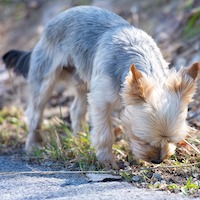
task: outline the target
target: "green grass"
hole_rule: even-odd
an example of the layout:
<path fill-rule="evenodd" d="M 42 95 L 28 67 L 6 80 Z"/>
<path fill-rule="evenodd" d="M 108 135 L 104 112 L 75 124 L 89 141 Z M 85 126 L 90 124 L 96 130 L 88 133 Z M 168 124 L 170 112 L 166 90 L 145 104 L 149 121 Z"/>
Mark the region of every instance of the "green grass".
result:
<path fill-rule="evenodd" d="M 96 157 L 94 149 L 90 147 L 90 141 L 88 132 L 80 132 L 75 138 L 72 134 L 65 123 L 64 123 L 60 121 L 59 123 L 47 127 L 43 127 L 46 133 L 47 131 L 49 135 L 49 137 L 45 139 L 48 141 L 45 147 L 41 149 L 35 151 L 34 155 L 39 158 L 48 159 L 50 159 L 54 161 L 58 161 L 63 164 L 69 169 L 85 171 L 86 170 L 96 170 L 100 169 L 100 165 L 97 160 Z"/>
<path fill-rule="evenodd" d="M 186 183 L 186 184 L 181 186 L 181 185 L 174 184 L 170 184 L 166 187 L 171 191 L 176 192 L 176 193 L 181 192 L 185 195 L 191 195 L 196 193 L 199 192 L 200 188 L 200 184 L 198 183 L 196 183 L 194 182 L 192 177 L 189 177 Z"/>

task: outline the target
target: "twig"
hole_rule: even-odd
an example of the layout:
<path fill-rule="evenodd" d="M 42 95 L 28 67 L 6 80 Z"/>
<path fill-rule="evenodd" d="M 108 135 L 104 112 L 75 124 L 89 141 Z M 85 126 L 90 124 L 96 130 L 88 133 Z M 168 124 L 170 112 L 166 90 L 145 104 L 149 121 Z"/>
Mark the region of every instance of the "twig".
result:
<path fill-rule="evenodd" d="M 173 166 L 157 166 L 149 168 L 140 168 L 140 170 L 146 170 L 159 169 L 174 168 L 187 168 L 188 167 L 200 165 L 200 162 L 196 162 L 196 163 L 187 164 L 183 165 Z"/>
<path fill-rule="evenodd" d="M 200 144 L 200 140 L 199 140 L 191 135 L 189 134 L 187 135 L 191 138 L 188 139 L 191 139 L 198 143 L 199 144 Z"/>
<path fill-rule="evenodd" d="M 193 145 L 191 144 L 186 140 L 183 141 L 193 149 L 200 155 L 200 151 Z"/>

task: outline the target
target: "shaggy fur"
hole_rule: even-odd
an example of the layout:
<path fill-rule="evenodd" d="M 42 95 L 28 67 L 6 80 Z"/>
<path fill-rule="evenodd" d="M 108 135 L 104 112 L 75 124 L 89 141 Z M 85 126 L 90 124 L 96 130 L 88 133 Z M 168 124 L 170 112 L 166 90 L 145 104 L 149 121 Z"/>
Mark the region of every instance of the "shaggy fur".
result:
<path fill-rule="evenodd" d="M 144 32 L 132 26 L 126 21 L 119 16 L 111 12 L 99 8 L 87 6 L 82 6 L 70 9 L 60 14 L 54 19 L 48 23 L 40 40 L 35 47 L 30 56 L 30 67 L 25 60 L 21 66 L 17 65 L 17 69 L 21 67 L 21 73 L 25 75 L 28 70 L 28 81 L 30 88 L 30 95 L 27 112 L 29 132 L 28 138 L 26 142 L 26 152 L 31 153 L 34 147 L 42 144 L 42 138 L 40 129 L 44 108 L 47 101 L 50 96 L 56 82 L 61 78 L 65 80 L 67 89 L 73 87 L 75 98 L 70 111 L 73 129 L 75 134 L 81 130 L 81 124 L 85 122 L 85 116 L 87 105 L 87 94 L 89 90 L 88 98 L 89 108 L 92 127 L 91 136 L 92 145 L 95 147 L 97 156 L 100 162 L 110 165 L 114 168 L 118 168 L 112 153 L 112 146 L 115 139 L 114 136 L 112 122 L 112 112 L 115 107 L 121 108 L 123 125 L 128 136 L 132 150 L 136 158 L 159 164 L 164 159 L 173 154 L 177 143 L 184 139 L 187 134 L 189 129 L 186 122 L 187 111 L 187 107 L 195 91 L 199 68 L 199 64 L 197 63 L 178 72 L 168 69 L 168 64 L 163 58 L 159 49 L 151 37 Z M 4 61 L 8 67 L 13 56 L 8 52 Z"/>

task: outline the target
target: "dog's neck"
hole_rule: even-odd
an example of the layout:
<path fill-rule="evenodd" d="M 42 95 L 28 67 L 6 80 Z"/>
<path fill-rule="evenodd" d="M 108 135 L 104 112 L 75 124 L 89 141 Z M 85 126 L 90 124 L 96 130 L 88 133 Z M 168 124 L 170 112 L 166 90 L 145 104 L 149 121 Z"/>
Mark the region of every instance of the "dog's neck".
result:
<path fill-rule="evenodd" d="M 162 58 L 159 59 L 161 60 L 156 61 L 152 59 L 149 59 L 148 61 L 144 59 L 141 59 L 141 57 L 137 59 L 135 57 L 132 62 L 131 60 L 130 63 L 134 64 L 138 70 L 155 80 L 157 82 L 161 84 L 163 81 L 163 80 L 167 78 L 169 71 L 168 67 L 168 63 Z M 129 73 L 130 69 L 130 64 L 128 68 L 128 65 L 126 69 L 123 73 L 121 77 L 121 83 L 123 83 L 124 82 L 126 78 Z M 134 60 L 135 58 L 135 62 Z"/>
<path fill-rule="evenodd" d="M 151 52 L 151 49 L 145 49 L 149 51 L 144 52 L 145 50 L 141 47 L 140 47 L 137 53 L 132 56 L 128 63 L 129 63 L 126 68 L 126 69 L 122 75 L 122 80 L 121 78 L 122 84 L 128 74 L 130 70 L 130 66 L 133 64 L 135 65 L 138 70 L 155 80 L 156 82 L 160 83 L 165 79 L 168 77 L 169 71 L 168 63 L 164 60 L 160 52 Z"/>

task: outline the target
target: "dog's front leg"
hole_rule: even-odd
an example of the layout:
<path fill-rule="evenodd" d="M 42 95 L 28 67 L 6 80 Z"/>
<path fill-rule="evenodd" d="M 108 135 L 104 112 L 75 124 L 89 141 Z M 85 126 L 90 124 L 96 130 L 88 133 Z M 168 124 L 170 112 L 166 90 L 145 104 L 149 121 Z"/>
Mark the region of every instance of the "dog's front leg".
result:
<path fill-rule="evenodd" d="M 96 154 L 99 161 L 107 167 L 111 167 L 110 166 L 114 169 L 118 169 L 119 168 L 116 162 L 115 161 L 112 151 L 112 147 L 114 140 L 114 135 L 112 125 L 112 113 L 113 107 L 110 103 L 104 102 L 103 98 L 100 102 L 96 95 L 89 94 L 90 114 L 92 124 L 91 141 L 93 146 L 96 150 Z"/>

